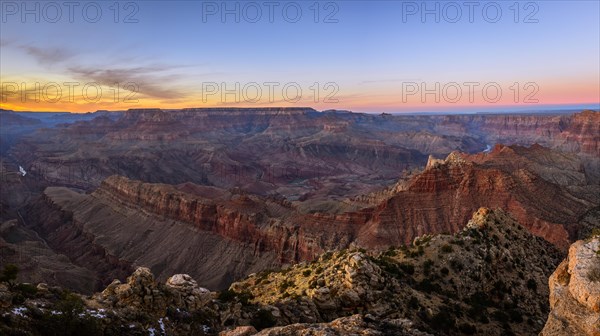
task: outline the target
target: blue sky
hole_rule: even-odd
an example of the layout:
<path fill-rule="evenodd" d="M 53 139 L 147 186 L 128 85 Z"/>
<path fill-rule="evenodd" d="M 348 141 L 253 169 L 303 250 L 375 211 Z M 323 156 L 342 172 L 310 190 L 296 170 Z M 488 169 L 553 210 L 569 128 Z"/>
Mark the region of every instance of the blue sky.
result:
<path fill-rule="evenodd" d="M 475 9 L 470 23 L 467 2 L 355 1 L 277 1 L 272 22 L 268 18 L 268 4 L 256 2 L 264 15 L 255 23 L 249 22 L 255 14 L 248 2 L 227 1 L 224 6 L 231 9 L 239 5 L 241 19 L 237 23 L 233 15 L 221 18 L 223 2 L 181 1 L 154 1 L 120 2 L 118 23 L 114 23 L 114 1 L 98 1 L 88 7 L 90 17 L 85 17 L 81 8 L 90 2 L 81 2 L 74 12 L 74 22 L 68 22 L 67 7 L 59 1 L 63 14 L 56 24 L 47 20 L 55 14 L 49 6 L 44 14 L 45 2 L 40 2 L 40 23 L 30 13 L 22 20 L 22 1 L 8 2 L 18 5 L 17 13 L 12 14 L 15 8 L 3 1 L 2 7 L 0 71 L 3 83 L 27 83 L 31 88 L 36 83 L 75 81 L 82 83 L 96 82 L 105 87 L 110 82 L 126 83 L 135 82 L 138 87 L 137 102 L 129 103 L 102 100 L 94 103 L 80 99 L 73 102 L 23 101 L 5 86 L 2 104 L 6 108 L 84 111 L 104 108 L 111 109 L 152 106 L 173 108 L 195 106 L 309 105 L 321 109 L 334 108 L 373 112 L 494 109 L 512 105 L 535 110 L 535 104 L 524 102 L 524 97 L 532 92 L 540 105 L 584 104 L 595 108 L 600 100 L 600 10 L 598 1 L 556 1 L 518 2 L 519 14 L 516 24 L 514 1 L 481 2 Z M 259 83 L 264 92 L 260 102 L 224 100 L 220 94 L 211 95 L 207 101 L 202 100 L 203 84 L 215 82 L 234 89 L 236 84 Z M 419 93 L 402 98 L 405 83 L 415 83 L 431 88 L 457 82 L 462 88 L 463 97 L 456 103 L 443 98 L 437 103 L 434 95 L 424 96 Z M 467 98 L 464 82 L 480 83 L 475 92 L 488 83 L 496 83 L 502 90 L 502 99 L 492 104 L 478 97 L 471 103 Z M 292 103 L 282 98 L 280 87 L 292 81 L 302 89 L 302 99 Z M 274 101 L 267 101 L 264 82 L 279 82 Z M 431 9 L 439 6 L 440 22 L 436 22 L 433 13 L 421 18 L 423 4 Z M 94 16 L 96 3 L 103 11 L 96 24 L 85 21 Z M 455 3 L 463 12 L 455 24 L 447 21 L 455 15 Z M 302 8 L 302 14 L 294 24 L 285 20 L 294 18 L 296 6 Z M 124 23 L 125 16 L 136 9 L 135 23 Z M 324 97 L 334 91 L 337 102 L 325 102 Z M 501 7 L 502 13 L 495 23 L 488 22 L 496 16 L 495 7 Z M 335 10 L 334 23 L 322 22 Z M 314 23 L 315 5 L 319 8 L 319 23 Z M 325 89 L 325 83 L 334 83 L 338 90 Z M 319 95 L 316 103 L 313 93 L 316 81 Z M 524 88 L 526 83 L 535 83 L 537 90 Z M 539 22 L 526 24 L 527 15 Z M 206 10 L 215 8 L 217 13 L 208 16 Z M 418 13 L 407 15 L 407 10 L 416 8 Z M 288 9 L 289 18 L 281 11 L 285 5 Z M 485 5 L 488 10 L 487 17 L 481 12 Z M 34 9 L 35 1 L 26 4 Z M 519 98 L 515 97 L 515 81 Z"/>

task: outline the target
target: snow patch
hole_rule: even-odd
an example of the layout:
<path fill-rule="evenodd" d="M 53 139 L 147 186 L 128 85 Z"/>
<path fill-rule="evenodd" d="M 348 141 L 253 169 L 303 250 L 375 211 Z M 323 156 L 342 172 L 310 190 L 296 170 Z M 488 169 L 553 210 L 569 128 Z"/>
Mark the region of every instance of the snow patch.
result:
<path fill-rule="evenodd" d="M 13 314 L 16 315 L 23 317 L 25 316 L 24 314 L 27 310 L 27 308 L 25 307 L 15 307 L 17 308 L 13 308 L 12 311 Z"/>
<path fill-rule="evenodd" d="M 165 330 L 165 326 L 163 320 L 163 318 L 160 318 L 158 321 L 161 331 L 161 334 L 164 335 L 165 335 L 166 331 Z"/>

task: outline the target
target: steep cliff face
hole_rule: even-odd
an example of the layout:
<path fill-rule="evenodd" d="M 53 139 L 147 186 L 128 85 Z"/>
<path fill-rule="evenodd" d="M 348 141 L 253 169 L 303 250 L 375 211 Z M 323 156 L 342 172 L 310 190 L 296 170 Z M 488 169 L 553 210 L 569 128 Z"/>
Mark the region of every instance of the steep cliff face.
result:
<path fill-rule="evenodd" d="M 597 156 L 600 142 L 600 112 L 587 110 L 570 115 L 535 114 L 523 115 L 516 114 L 494 115 L 460 115 L 443 117 L 435 127 L 438 132 L 451 134 L 470 133 L 482 135 L 490 144 L 497 143 L 527 145 L 538 143 L 547 147 L 559 149 L 569 152 L 574 152 Z"/>
<path fill-rule="evenodd" d="M 128 205 L 156 215 L 189 224 L 195 229 L 210 232 L 251 246 L 255 253 L 270 251 L 275 252 L 282 263 L 289 262 L 310 258 L 313 252 L 299 246 L 299 237 L 301 228 L 281 224 L 293 214 L 293 209 L 289 204 L 270 199 L 244 195 L 234 195 L 225 200 L 216 200 L 182 192 L 169 185 L 144 183 L 140 181 L 134 181 L 118 176 L 113 176 L 104 181 L 101 187 L 92 195 L 97 199 L 108 199 Z"/>
<path fill-rule="evenodd" d="M 596 237 L 585 241 L 578 241 L 570 246 L 568 257 L 558 267 L 549 280 L 551 312 L 540 336 L 558 336 L 577 335 L 596 336 L 600 334 L 600 238 Z"/>
<path fill-rule="evenodd" d="M 76 219 L 71 210 L 52 199 L 51 194 L 44 193 L 41 198 L 31 203 L 24 209 L 23 214 L 26 224 L 31 225 L 29 229 L 34 230 L 40 235 L 52 250 L 67 256 L 71 262 L 92 272 L 95 276 L 92 282 L 87 284 L 87 290 L 100 288 L 108 283 L 114 278 L 121 278 L 127 276 L 133 269 L 129 260 L 121 259 L 112 251 L 108 251 L 104 245 L 98 241 L 96 236 L 86 229 L 87 222 Z M 77 201 L 77 194 L 73 193 L 72 201 Z M 62 281 L 61 285 L 76 288 Z"/>
<path fill-rule="evenodd" d="M 456 232 L 469 217 L 472 212 L 481 206 L 506 209 L 515 215 L 518 220 L 533 233 L 565 249 L 571 240 L 576 239 L 577 233 L 581 228 L 578 223 L 587 211 L 600 203 L 595 186 L 585 187 L 573 191 L 559 184 L 576 180 L 586 185 L 581 166 L 567 157 L 563 161 L 565 169 L 558 171 L 554 169 L 556 163 L 548 164 L 543 162 L 544 156 L 536 161 L 528 157 L 540 157 L 535 151 L 551 155 L 552 151 L 540 149 L 538 145 L 530 148 L 497 146 L 491 154 L 467 155 L 453 153 L 443 160 L 430 159 L 425 170 L 400 186 L 396 193 L 373 210 L 371 219 L 361 229 L 357 239 L 360 244 L 369 246 L 403 244 L 418 236 L 429 233 Z"/>
<path fill-rule="evenodd" d="M 28 223 L 37 223 L 36 229 L 53 248 L 67 255 L 73 262 L 97 272 L 102 283 L 106 284 L 115 278 L 121 278 L 137 265 L 148 265 L 161 280 L 176 270 L 184 270 L 212 288 L 220 288 L 234 279 L 256 271 L 281 265 L 275 248 L 267 249 L 262 237 L 248 236 L 254 234 L 256 222 L 252 221 L 253 215 L 246 212 L 222 208 L 218 210 L 216 205 L 204 206 L 193 200 L 185 200 L 192 208 L 178 207 L 181 200 L 163 191 L 164 203 L 160 203 L 160 186 L 148 186 L 145 190 L 151 194 L 145 194 L 136 189 L 137 196 L 141 199 L 148 197 L 142 208 L 133 197 L 130 201 L 117 194 L 109 194 L 106 189 L 100 189 L 92 195 L 81 194 L 65 188 L 46 188 L 42 199 L 30 206 L 25 216 Z M 170 216 L 177 202 L 177 209 L 192 211 L 196 217 L 188 222 L 179 221 L 177 216 Z M 128 190 L 126 184 L 121 184 L 122 190 Z M 158 208 L 153 208 L 149 205 L 154 203 Z"/>

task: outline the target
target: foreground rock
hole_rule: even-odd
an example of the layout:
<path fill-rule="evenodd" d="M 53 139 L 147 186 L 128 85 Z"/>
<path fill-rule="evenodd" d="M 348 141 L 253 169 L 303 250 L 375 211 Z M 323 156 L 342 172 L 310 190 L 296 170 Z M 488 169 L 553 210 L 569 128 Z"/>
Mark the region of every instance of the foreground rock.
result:
<path fill-rule="evenodd" d="M 562 336 L 583 335 L 596 336 L 600 335 L 600 253 L 600 238 L 596 237 L 587 241 L 578 241 L 570 247 L 568 258 L 560 264 L 549 280 L 550 292 L 550 305 L 552 310 L 548 316 L 548 320 L 541 334 L 543 336 Z"/>

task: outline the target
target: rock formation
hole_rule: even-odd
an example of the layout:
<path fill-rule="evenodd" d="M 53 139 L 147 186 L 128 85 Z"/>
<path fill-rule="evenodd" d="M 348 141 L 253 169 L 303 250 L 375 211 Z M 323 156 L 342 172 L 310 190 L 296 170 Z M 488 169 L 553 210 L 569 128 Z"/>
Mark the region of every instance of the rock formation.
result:
<path fill-rule="evenodd" d="M 140 267 L 128 278 L 126 284 L 121 284 L 120 280 L 115 280 L 103 291 L 98 295 L 94 296 L 95 303 L 101 306 L 109 306 L 117 308 L 127 307 L 155 312 L 162 312 L 169 306 L 184 308 L 188 310 L 196 310 L 205 306 L 212 298 L 209 290 L 199 287 L 196 281 L 186 274 L 176 274 L 169 278 L 164 285 L 160 283 L 155 282 L 154 276 L 148 268 Z"/>
<path fill-rule="evenodd" d="M 591 239 L 578 241 L 570 246 L 568 257 L 558 267 L 549 279 L 551 311 L 545 326 L 540 335 L 545 336 L 579 335 L 592 336 L 600 335 L 600 252 L 600 238 L 595 237 Z"/>

